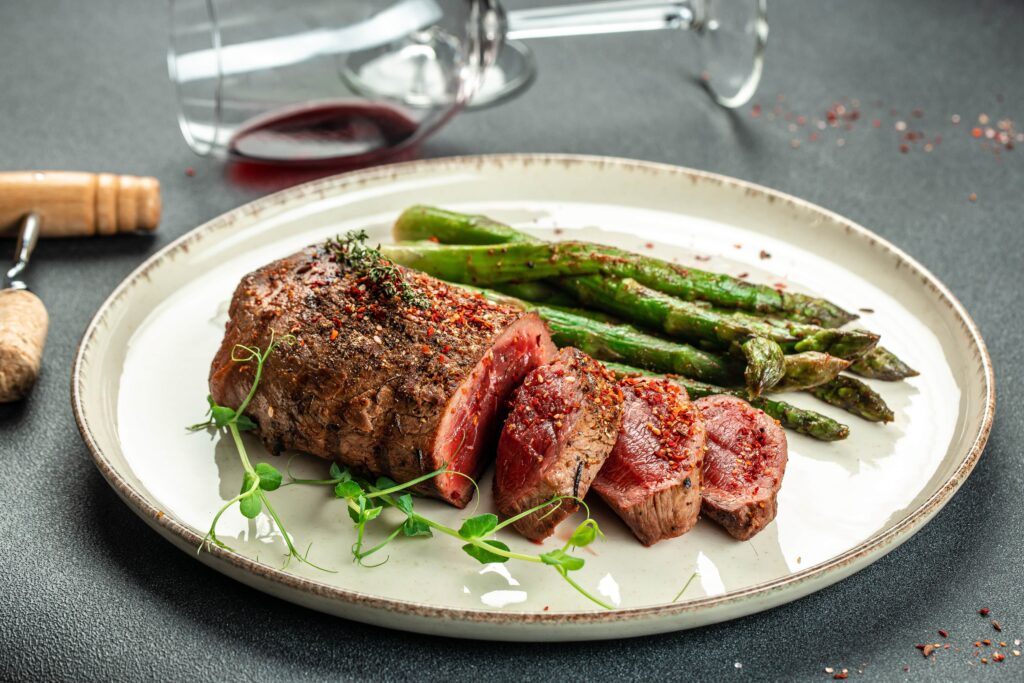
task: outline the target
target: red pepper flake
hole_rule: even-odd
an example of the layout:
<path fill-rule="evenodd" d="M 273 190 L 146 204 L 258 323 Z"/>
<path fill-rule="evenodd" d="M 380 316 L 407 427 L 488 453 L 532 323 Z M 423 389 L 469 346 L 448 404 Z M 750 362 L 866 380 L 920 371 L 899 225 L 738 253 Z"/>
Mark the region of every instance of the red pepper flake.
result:
<path fill-rule="evenodd" d="M 759 253 L 759 257 L 761 260 L 765 260 L 771 258 L 771 254 L 765 250 L 762 249 Z"/>
<path fill-rule="evenodd" d="M 192 167 L 187 167 L 185 170 L 185 175 L 188 177 L 194 177 L 196 172 L 195 173 L 195 169 Z"/>
<path fill-rule="evenodd" d="M 939 629 L 938 632 L 939 635 L 944 638 L 947 638 L 948 636 L 949 635 L 947 631 L 943 629 Z"/>
<path fill-rule="evenodd" d="M 336 329 L 332 329 L 330 333 L 330 341 L 334 341 L 338 338 L 339 334 L 338 330 Z"/>
<path fill-rule="evenodd" d="M 977 202 L 977 197 L 976 193 L 971 192 L 968 196 L 969 201 L 973 202 Z M 983 616 L 988 613 L 987 609 L 980 612 Z"/>
<path fill-rule="evenodd" d="M 762 108 L 760 104 L 754 104 L 751 109 L 751 116 L 754 118 L 759 118 L 762 113 Z"/>
<path fill-rule="evenodd" d="M 901 144 L 899 147 L 900 152 L 905 154 L 909 152 L 909 146 L 905 144 Z"/>
<path fill-rule="evenodd" d="M 431 242 L 436 243 L 440 243 L 440 239 L 436 236 L 432 235 L 427 239 Z"/>
<path fill-rule="evenodd" d="M 971 132 L 972 137 L 977 138 L 981 138 L 983 134 L 983 133 L 982 129 L 978 127 L 974 127 Z"/>
<path fill-rule="evenodd" d="M 849 675 L 848 672 L 844 671 L 842 672 L 838 672 L 833 675 L 833 679 L 838 680 L 843 680 L 847 679 Z"/>
<path fill-rule="evenodd" d="M 742 279 L 744 279 L 748 277 L 750 273 L 744 272 L 737 275 L 737 278 Z"/>
<path fill-rule="evenodd" d="M 425 355 L 429 355 L 431 352 L 429 346 L 425 344 L 421 345 L 421 352 Z"/>
<path fill-rule="evenodd" d="M 695 260 L 703 262 L 709 261 L 712 257 L 711 256 L 703 255 L 697 255 L 693 257 Z"/>
<path fill-rule="evenodd" d="M 881 128 L 882 123 L 880 119 L 874 119 L 872 122 L 872 126 L 875 128 Z"/>
<path fill-rule="evenodd" d="M 985 639 L 981 641 L 983 645 L 988 646 L 990 646 L 992 641 L 989 639 Z"/>
<path fill-rule="evenodd" d="M 543 607 L 543 611 L 549 611 L 550 607 L 547 605 L 546 605 Z"/>
<path fill-rule="evenodd" d="M 992 654 L 992 660 L 995 662 L 1001 662 L 1005 660 L 1005 655 L 1001 654 L 1003 653 L 996 652 Z"/>
<path fill-rule="evenodd" d="M 650 249 L 654 249 L 654 244 L 650 242 L 648 242 L 645 244 L 645 248 Z"/>
<path fill-rule="evenodd" d="M 427 331 L 427 335 L 428 337 L 432 337 L 435 333 L 436 331 L 434 327 L 432 326 L 428 326 Z"/>
<path fill-rule="evenodd" d="M 818 138 L 818 134 L 815 132 L 811 132 L 809 135 L 809 141 L 816 141 Z"/>

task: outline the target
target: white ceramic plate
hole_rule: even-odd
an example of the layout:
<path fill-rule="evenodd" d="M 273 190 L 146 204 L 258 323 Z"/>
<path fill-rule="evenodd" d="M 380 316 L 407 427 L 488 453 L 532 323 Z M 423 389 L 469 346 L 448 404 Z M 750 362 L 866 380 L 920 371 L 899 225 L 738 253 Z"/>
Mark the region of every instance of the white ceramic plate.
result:
<path fill-rule="evenodd" d="M 325 179 L 261 199 L 200 226 L 150 259 L 120 285 L 98 312 L 85 333 L 73 370 L 73 403 L 79 426 L 101 472 L 131 508 L 176 546 L 231 577 L 290 601 L 347 618 L 398 628 L 461 637 L 519 640 L 593 639 L 632 636 L 699 626 L 764 610 L 823 588 L 863 568 L 912 535 L 948 501 L 975 465 L 987 438 L 994 411 L 993 370 L 976 326 L 946 288 L 908 256 L 862 227 L 811 204 L 750 184 L 683 168 L 617 159 L 533 155 L 455 158 L 389 166 Z M 293 486 L 273 493 L 273 500 L 299 545 L 313 544 L 312 560 L 338 570 L 333 575 L 293 563 L 282 570 L 282 539 L 265 515 L 249 522 L 234 510 L 224 515 L 219 533 L 236 551 L 195 552 L 216 508 L 237 492 L 242 472 L 231 444 L 183 429 L 204 415 L 208 367 L 222 334 L 229 298 L 243 273 L 348 228 L 367 228 L 374 239 L 389 240 L 389 225 L 401 209 L 416 202 L 493 215 L 543 237 L 585 238 L 768 282 L 820 293 L 850 310 L 867 309 L 862 325 L 882 334 L 884 344 L 921 371 L 920 377 L 901 383 L 873 383 L 897 414 L 892 425 L 870 424 L 797 394 L 786 399 L 849 423 L 850 439 L 830 445 L 789 433 L 790 459 L 776 521 L 750 542 L 737 542 L 704 519 L 686 536 L 645 549 L 607 510 L 594 505 L 607 539 L 595 545 L 578 580 L 619 608 L 603 612 L 566 586 L 549 567 L 519 564 L 477 566 L 449 538 L 403 539 L 391 545 L 388 563 L 376 568 L 357 567 L 349 557 L 353 532 L 342 505 L 324 490 Z M 420 507 L 455 526 L 467 514 L 428 500 Z M 293 465 L 304 475 L 323 476 L 324 462 L 303 455 Z M 509 533 L 507 543 L 528 553 L 539 548 Z M 256 460 L 275 460 L 250 438 Z M 492 509 L 487 479 L 479 509 Z M 672 602 L 694 571 L 698 575 L 678 601 Z"/>

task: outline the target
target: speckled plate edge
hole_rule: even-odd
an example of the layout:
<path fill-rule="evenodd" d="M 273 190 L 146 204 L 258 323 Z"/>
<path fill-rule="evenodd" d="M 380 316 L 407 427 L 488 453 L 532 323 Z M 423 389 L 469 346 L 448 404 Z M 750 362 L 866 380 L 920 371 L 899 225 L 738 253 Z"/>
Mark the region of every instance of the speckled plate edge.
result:
<path fill-rule="evenodd" d="M 664 164 L 607 157 L 548 154 L 513 154 L 453 157 L 401 163 L 338 175 L 302 184 L 243 205 L 192 230 L 151 256 L 114 289 L 87 326 L 75 357 L 71 375 L 71 402 L 77 425 L 98 469 L 116 492 L 144 521 L 175 545 L 194 555 L 202 537 L 159 509 L 121 475 L 103 453 L 90 427 L 88 413 L 83 401 L 83 377 L 96 336 L 107 315 L 127 296 L 133 286 L 172 252 L 196 246 L 207 234 L 230 228 L 243 219 L 253 219 L 268 209 L 310 202 L 372 182 L 399 178 L 424 172 L 535 164 L 586 165 L 682 176 L 694 181 L 728 186 L 822 216 L 827 222 L 871 243 L 917 275 L 952 312 L 976 350 L 974 370 L 982 376 L 984 393 L 981 414 L 967 418 L 974 431 L 972 443 L 952 474 L 931 497 L 896 524 L 855 547 L 823 563 L 785 577 L 721 595 L 675 604 L 603 612 L 553 613 L 523 613 L 488 610 L 443 608 L 427 604 L 386 599 L 329 586 L 257 563 L 242 555 L 216 546 L 197 556 L 202 562 L 257 589 L 301 605 L 354 620 L 413 631 L 470 638 L 512 640 L 576 640 L 628 637 L 695 627 L 747 615 L 789 602 L 839 581 L 887 554 L 928 522 L 951 498 L 974 468 L 987 442 L 995 412 L 995 381 L 991 360 L 978 328 L 955 296 L 932 274 L 909 255 L 867 229 L 839 215 L 798 198 L 751 183 L 716 174 Z"/>

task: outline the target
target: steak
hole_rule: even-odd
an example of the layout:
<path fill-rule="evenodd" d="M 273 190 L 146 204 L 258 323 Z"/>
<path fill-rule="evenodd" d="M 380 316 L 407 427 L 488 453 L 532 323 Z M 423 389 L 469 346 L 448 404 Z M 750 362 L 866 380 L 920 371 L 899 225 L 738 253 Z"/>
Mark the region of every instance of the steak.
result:
<path fill-rule="evenodd" d="M 613 448 L 619 431 L 622 409 L 622 392 L 611 373 L 602 365 L 577 349 L 571 347 L 560 350 L 556 359 L 549 364 L 531 371 L 514 395 L 511 411 L 500 436 L 494 485 L 495 500 L 501 514 L 509 518 L 558 496 L 572 496 L 582 499 Z M 541 541 L 551 534 L 559 523 L 578 509 L 577 501 L 563 500 L 557 509 L 542 509 L 519 520 L 512 525 L 525 537 Z"/>
<path fill-rule="evenodd" d="M 702 469 L 706 440 L 704 424 L 699 410 L 689 399 L 685 390 L 669 380 L 636 377 L 622 380 L 620 384 L 624 395 L 622 426 L 611 454 L 591 486 L 629 527 L 643 544 L 649 546 L 661 540 L 682 535 L 695 525 L 700 514 Z"/>
<path fill-rule="evenodd" d="M 365 269 L 351 268 L 332 250 L 322 246 L 309 248 L 246 275 L 234 292 L 224 338 L 212 364 L 209 382 L 212 396 L 219 405 L 239 406 L 252 384 L 254 365 L 232 362 L 231 353 L 238 343 L 266 348 L 272 336 L 295 335 L 295 344 L 280 344 L 267 362 L 257 392 L 246 413 L 258 423 L 257 434 L 272 452 L 293 449 L 338 461 L 362 473 L 405 482 L 445 466 L 476 479 L 493 455 L 500 414 L 511 392 L 531 370 L 548 361 L 556 353 L 545 325 L 536 315 L 486 301 L 481 296 L 448 285 L 419 272 L 390 266 L 390 289 L 369 277 Z M 415 490 L 463 508 L 472 496 L 473 485 L 466 477 L 445 473 L 415 486 Z M 393 278 L 406 289 L 399 295 Z"/>
<path fill-rule="evenodd" d="M 762 411 L 754 408 L 741 399 L 732 396 L 716 395 L 699 399 L 696 403 L 704 418 L 707 435 L 707 452 L 704 459 L 704 476 L 702 496 L 702 509 L 704 514 L 724 527 L 729 534 L 740 540 L 747 540 L 755 535 L 775 518 L 777 510 L 776 500 L 787 462 L 787 439 L 780 425 Z"/>

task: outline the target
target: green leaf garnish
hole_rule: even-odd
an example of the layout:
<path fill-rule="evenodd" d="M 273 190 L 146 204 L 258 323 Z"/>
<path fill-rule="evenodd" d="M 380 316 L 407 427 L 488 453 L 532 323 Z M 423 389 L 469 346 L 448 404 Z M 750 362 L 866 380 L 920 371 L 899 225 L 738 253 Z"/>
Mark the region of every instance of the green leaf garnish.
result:
<path fill-rule="evenodd" d="M 482 538 L 494 531 L 498 524 L 498 520 L 497 516 L 491 513 L 485 513 L 465 520 L 458 531 L 458 535 L 462 538 L 468 540 L 472 540 Z"/>
<path fill-rule="evenodd" d="M 568 541 L 569 545 L 581 548 L 589 545 L 596 539 L 598 535 L 603 535 L 598 526 L 597 521 L 589 517 L 577 527 Z"/>
<path fill-rule="evenodd" d="M 479 545 L 472 543 L 468 543 L 462 546 L 462 550 L 482 564 L 507 562 L 510 558 L 502 555 L 496 554 Z M 509 548 L 506 544 L 495 540 L 487 540 L 481 542 L 485 545 L 508 552 Z"/>
<path fill-rule="evenodd" d="M 581 569 L 585 563 L 583 559 L 568 554 L 566 550 L 562 549 L 557 549 L 550 552 L 546 553 L 540 555 L 541 560 L 546 564 L 561 568 L 567 571 L 575 571 Z"/>
<path fill-rule="evenodd" d="M 335 497 L 354 500 L 363 496 L 364 492 L 363 488 L 355 481 L 350 479 L 337 484 L 335 488 Z"/>
<path fill-rule="evenodd" d="M 426 523 L 413 517 L 408 517 L 402 526 L 402 531 L 405 536 L 410 537 L 422 536 L 431 537 L 433 536 L 431 529 Z"/>
<path fill-rule="evenodd" d="M 281 472 L 271 465 L 266 463 L 259 463 L 255 466 L 254 470 L 260 481 L 260 488 L 266 491 L 272 491 L 277 489 L 281 486 L 282 480 L 282 476 Z"/>
<path fill-rule="evenodd" d="M 258 516 L 262 510 L 262 503 L 260 498 L 253 494 L 251 494 L 239 500 L 239 508 L 241 513 L 247 518 L 252 519 Z"/>

